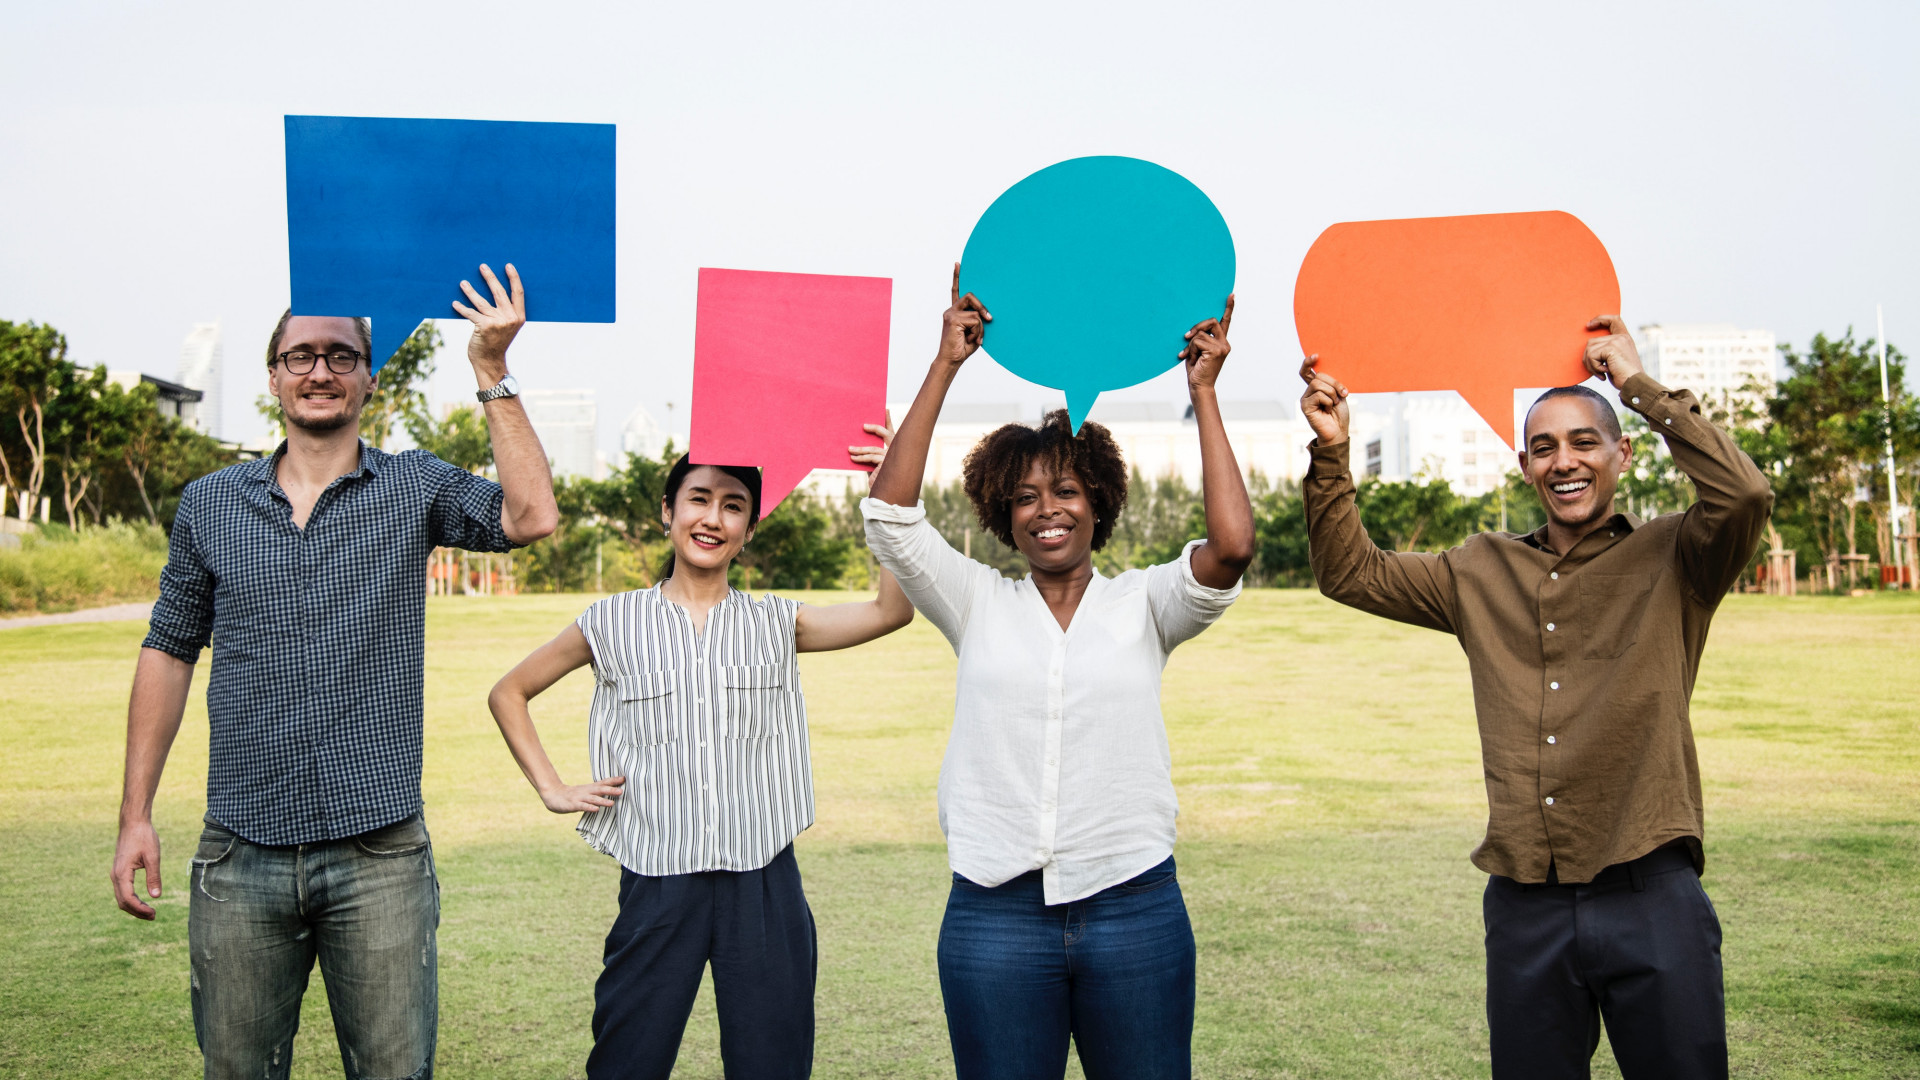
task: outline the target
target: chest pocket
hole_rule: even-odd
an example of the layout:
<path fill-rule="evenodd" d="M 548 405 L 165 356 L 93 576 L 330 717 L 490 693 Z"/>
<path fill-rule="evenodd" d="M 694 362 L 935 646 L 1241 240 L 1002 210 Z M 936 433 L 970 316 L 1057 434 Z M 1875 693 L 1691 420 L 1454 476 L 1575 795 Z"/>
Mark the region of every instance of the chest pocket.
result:
<path fill-rule="evenodd" d="M 669 742 L 678 738 L 677 696 L 675 690 L 677 671 L 667 670 L 613 676 L 611 683 L 615 699 L 612 735 L 615 740 L 630 746 L 648 746 Z"/>
<path fill-rule="evenodd" d="M 1611 659 L 1619 657 L 1637 642 L 1656 578 L 1654 575 L 1584 574 L 1578 579 L 1581 602 L 1581 620 L 1589 624 L 1582 628 L 1583 659 Z"/>
<path fill-rule="evenodd" d="M 726 712 L 723 731 L 728 738 L 763 738 L 783 734 L 789 726 L 789 701 L 786 685 L 786 668 L 784 664 L 726 665 L 721 671 Z"/>

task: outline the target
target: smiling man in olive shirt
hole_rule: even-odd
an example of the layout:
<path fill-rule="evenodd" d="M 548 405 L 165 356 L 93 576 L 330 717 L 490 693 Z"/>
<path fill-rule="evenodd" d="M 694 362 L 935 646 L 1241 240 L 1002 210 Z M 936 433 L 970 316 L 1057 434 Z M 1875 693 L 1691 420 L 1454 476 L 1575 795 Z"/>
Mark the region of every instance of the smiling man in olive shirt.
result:
<path fill-rule="evenodd" d="M 1625 1078 L 1727 1076 L 1719 923 L 1698 879 L 1704 867 L 1702 790 L 1687 709 L 1711 618 L 1754 552 L 1773 502 L 1765 477 L 1724 432 L 1705 420 L 1691 392 L 1667 390 L 1643 373 L 1636 349 L 1617 315 L 1591 321 L 1586 364 L 1664 436 L 1675 462 L 1694 483 L 1699 499 L 1684 511 L 1643 522 L 1614 508 L 1615 490 L 1633 452 L 1608 401 L 1582 386 L 1551 389 L 1528 410 L 1520 467 L 1546 507 L 1548 524 L 1530 534 L 1485 533 L 1443 553 L 1388 552 L 1376 548 L 1358 519 L 1349 464 L 1347 390 L 1306 360 L 1302 409 L 1316 436 L 1304 492 L 1315 578 L 1324 595 L 1364 611 L 1457 635 L 1469 660 L 1489 799 L 1488 832 L 1471 859 L 1490 875 L 1485 902 L 1489 1026 L 1495 1080 L 1587 1077 L 1602 1017 Z"/>

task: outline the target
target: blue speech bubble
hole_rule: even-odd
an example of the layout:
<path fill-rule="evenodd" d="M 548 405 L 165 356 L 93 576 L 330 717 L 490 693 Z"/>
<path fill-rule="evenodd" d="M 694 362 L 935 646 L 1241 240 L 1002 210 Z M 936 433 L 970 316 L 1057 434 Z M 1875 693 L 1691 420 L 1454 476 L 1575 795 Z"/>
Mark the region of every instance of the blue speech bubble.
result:
<path fill-rule="evenodd" d="M 613 322 L 615 317 L 615 130 L 614 125 L 288 115 L 285 128 L 292 309 L 295 314 L 370 317 L 376 373 L 425 318 L 453 318 L 452 301 L 465 299 L 457 284 L 468 279 L 491 301 L 477 267 L 486 262 L 506 284 L 505 263 L 512 262 L 526 284 L 529 321 Z"/>
<path fill-rule="evenodd" d="M 1188 328 L 1220 313 L 1234 285 L 1236 262 L 1232 238 L 1222 215 L 1202 191 L 1179 174 L 1150 162 L 1115 155 L 1066 160 L 1030 175 L 1003 193 L 978 220 L 963 251 L 960 289 L 975 294 L 992 315 L 982 346 L 1001 365 L 1029 381 L 1064 391 L 1076 432 L 1101 391 L 1136 385 L 1177 365 Z"/>

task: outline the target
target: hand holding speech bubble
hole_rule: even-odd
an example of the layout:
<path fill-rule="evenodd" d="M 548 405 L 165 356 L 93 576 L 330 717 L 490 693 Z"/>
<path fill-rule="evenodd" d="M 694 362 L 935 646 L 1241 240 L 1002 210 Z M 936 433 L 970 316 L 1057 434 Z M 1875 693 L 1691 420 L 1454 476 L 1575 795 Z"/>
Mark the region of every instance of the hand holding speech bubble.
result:
<path fill-rule="evenodd" d="M 848 447 L 875 441 L 862 425 L 884 420 L 892 279 L 701 268 L 699 272 L 689 459 L 700 464 L 760 466 L 762 470 L 762 519 L 816 468 L 853 469 Z"/>
<path fill-rule="evenodd" d="M 1318 369 L 1338 377 L 1352 393 L 1454 389 L 1513 448 L 1513 392 L 1519 388 L 1578 384 L 1588 377 L 1583 360 L 1591 317 L 1619 312 L 1619 289 L 1612 262 L 1598 238 L 1573 215 L 1556 211 L 1339 223 L 1327 228 L 1313 244 L 1301 266 L 1295 288 L 1295 322 L 1303 353 L 1319 355 Z"/>
<path fill-rule="evenodd" d="M 1133 158 L 1099 155 L 1060 162 L 1026 177 L 995 200 L 976 223 L 961 259 L 960 292 L 973 293 L 994 316 L 982 346 L 1002 366 L 1031 382 L 1065 391 L 1072 425 L 1076 432 L 1101 391 L 1135 385 L 1178 365 L 1187 330 L 1202 320 L 1220 315 L 1234 284 L 1236 265 L 1232 237 L 1219 211 L 1197 186 L 1163 166 Z"/>
<path fill-rule="evenodd" d="M 513 263 L 526 283 L 529 321 L 614 322 L 615 238 L 615 130 L 614 125 L 286 115 L 286 163 L 292 307 L 294 314 L 370 317 L 373 337 L 372 368 L 377 371 L 425 318 L 452 318 L 452 302 L 464 300 L 458 282 L 478 279 L 478 266 Z"/>

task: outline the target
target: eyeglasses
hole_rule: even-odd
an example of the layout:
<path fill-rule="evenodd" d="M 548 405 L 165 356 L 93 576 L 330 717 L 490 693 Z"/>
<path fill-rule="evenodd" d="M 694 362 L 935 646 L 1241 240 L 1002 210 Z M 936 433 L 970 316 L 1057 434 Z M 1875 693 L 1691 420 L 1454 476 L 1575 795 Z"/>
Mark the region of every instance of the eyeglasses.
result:
<path fill-rule="evenodd" d="M 304 375 L 314 370 L 319 354 L 303 350 L 293 350 L 278 354 L 277 359 L 289 374 Z M 348 374 L 354 371 L 363 357 L 360 352 L 352 350 L 336 350 L 325 354 L 326 365 L 335 374 Z"/>

